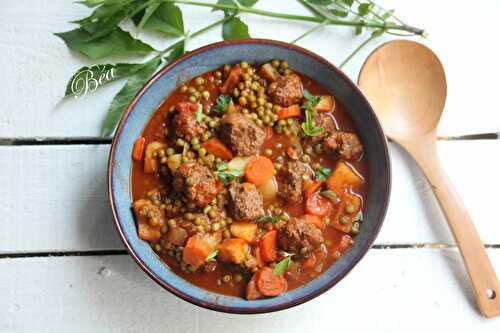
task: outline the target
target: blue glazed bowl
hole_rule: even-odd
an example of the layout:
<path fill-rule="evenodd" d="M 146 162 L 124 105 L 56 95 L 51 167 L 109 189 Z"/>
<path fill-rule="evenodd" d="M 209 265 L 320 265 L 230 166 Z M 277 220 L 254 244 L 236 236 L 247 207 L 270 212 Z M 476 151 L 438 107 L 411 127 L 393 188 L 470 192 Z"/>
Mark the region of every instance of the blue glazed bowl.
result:
<path fill-rule="evenodd" d="M 165 67 L 154 76 L 137 95 L 122 116 L 112 143 L 108 167 L 108 185 L 110 201 L 116 227 L 128 251 L 139 265 L 150 277 L 167 290 L 187 301 L 203 307 L 219 311 L 235 313 L 264 313 L 288 308 L 305 302 L 321 294 L 333 286 L 345 276 L 368 251 L 375 239 L 383 222 L 390 193 L 390 166 L 386 141 L 380 125 L 370 105 L 355 84 L 343 73 L 323 58 L 305 49 L 289 44 L 271 40 L 247 39 L 241 40 L 220 42 L 203 47 L 187 54 Z M 178 84 L 228 63 L 231 64 L 245 60 L 251 63 L 263 63 L 272 59 L 286 59 L 292 68 L 312 78 L 328 89 L 345 108 L 353 120 L 364 146 L 368 169 L 369 190 L 364 207 L 364 222 L 353 246 L 335 263 L 326 271 L 305 285 L 274 298 L 249 301 L 242 298 L 228 296 L 204 290 L 176 275 L 154 252 L 148 243 L 138 238 L 134 217 L 131 210 L 131 152 L 133 144 L 161 102 L 174 91 Z"/>

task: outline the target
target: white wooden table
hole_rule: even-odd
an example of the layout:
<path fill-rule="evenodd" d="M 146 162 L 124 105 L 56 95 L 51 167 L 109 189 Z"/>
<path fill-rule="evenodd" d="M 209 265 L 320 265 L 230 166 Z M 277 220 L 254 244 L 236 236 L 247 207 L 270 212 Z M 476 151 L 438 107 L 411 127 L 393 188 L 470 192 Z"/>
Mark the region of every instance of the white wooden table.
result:
<path fill-rule="evenodd" d="M 66 0 L 1 0 L 0 8 L 0 178 L 0 332 L 279 332 L 353 331 L 388 332 L 452 331 L 457 332 L 500 332 L 500 319 L 485 320 L 479 315 L 462 262 L 431 190 L 413 161 L 398 147 L 390 142 L 393 182 L 391 202 L 385 224 L 373 248 L 355 269 L 332 290 L 302 306 L 268 315 L 238 316 L 213 312 L 190 305 L 165 291 L 148 278 L 126 253 L 115 231 L 108 206 L 105 175 L 109 141 L 97 137 L 108 103 L 124 82 L 117 82 L 80 100 L 73 100 L 58 104 L 71 73 L 89 61 L 67 49 L 52 33 L 68 30 L 72 26 L 66 22 L 85 16 L 89 10 Z M 429 40 L 422 41 L 435 50 L 442 60 L 448 77 L 448 100 L 439 130 L 439 151 L 445 167 L 469 209 L 496 269 L 500 274 L 500 223 L 497 212 L 500 183 L 500 140 L 466 140 L 465 134 L 496 133 L 500 131 L 500 116 L 497 98 L 500 73 L 498 36 L 499 0 L 484 0 L 466 4 L 456 1 L 399 1 L 385 2 L 408 22 L 429 31 Z M 354 47 L 352 30 L 328 27 L 298 43 L 337 63 Z M 245 15 L 253 36 L 290 41 L 308 28 L 309 24 L 272 20 Z M 185 10 L 185 19 L 192 31 L 216 17 L 209 10 L 190 7 Z M 258 7 L 304 13 L 304 9 L 293 1 L 262 0 Z M 372 44 L 344 69 L 355 81 L 361 64 L 370 51 L 385 40 L 381 39 Z M 219 39 L 220 33 L 217 29 L 189 43 L 190 50 Z"/>

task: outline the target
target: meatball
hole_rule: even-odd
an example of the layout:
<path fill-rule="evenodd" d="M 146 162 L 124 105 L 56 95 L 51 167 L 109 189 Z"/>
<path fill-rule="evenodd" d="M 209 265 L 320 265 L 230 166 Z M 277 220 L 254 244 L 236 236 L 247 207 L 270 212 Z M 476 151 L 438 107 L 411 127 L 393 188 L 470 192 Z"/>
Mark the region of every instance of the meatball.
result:
<path fill-rule="evenodd" d="M 276 81 L 271 83 L 268 88 L 267 92 L 270 96 L 273 102 L 282 106 L 289 106 L 293 104 L 297 104 L 301 102 L 303 98 L 303 93 L 301 81 L 299 76 L 295 74 L 291 74 L 283 77 L 278 77 Z"/>
<path fill-rule="evenodd" d="M 181 165 L 174 174 L 173 186 L 176 191 L 183 192 L 194 205 L 198 207 L 202 207 L 210 203 L 217 194 L 216 181 L 213 175 L 207 167 L 198 163 L 186 163 Z"/>
<path fill-rule="evenodd" d="M 313 251 L 321 245 L 324 241 L 323 235 L 320 229 L 319 229 L 312 224 L 305 221 L 305 219 L 301 218 L 292 217 L 285 226 L 285 227 L 280 230 L 278 241 L 281 248 L 289 252 L 293 252 L 301 256 L 306 257 Z"/>
<path fill-rule="evenodd" d="M 197 107 L 194 103 L 182 102 L 176 105 L 176 113 L 173 119 L 173 126 L 174 126 L 176 135 L 183 138 L 188 141 L 196 138 L 200 138 L 207 129 L 206 123 L 198 122 L 196 119 L 196 113 Z"/>
<path fill-rule="evenodd" d="M 340 157 L 346 160 L 355 160 L 359 159 L 363 151 L 362 145 L 359 139 L 356 134 L 347 132 L 343 132 L 337 131 L 327 137 L 324 141 L 324 146 L 327 151 L 336 151 Z"/>
<path fill-rule="evenodd" d="M 278 174 L 277 179 L 278 183 L 279 195 L 285 200 L 290 203 L 298 202 L 302 199 L 303 185 L 303 177 L 307 170 L 305 166 L 302 162 L 298 161 L 289 161 L 283 166 Z"/>
<path fill-rule="evenodd" d="M 238 155 L 243 156 L 247 156 L 256 154 L 263 143 L 265 138 L 265 132 L 251 120 L 247 118 L 243 115 L 238 113 L 229 113 L 222 118 L 221 135 L 222 140 Z"/>
<path fill-rule="evenodd" d="M 233 218 L 240 220 L 253 220 L 264 214 L 263 205 L 263 200 L 255 185 L 248 183 L 233 183 L 229 189 L 230 199 L 229 208 Z"/>

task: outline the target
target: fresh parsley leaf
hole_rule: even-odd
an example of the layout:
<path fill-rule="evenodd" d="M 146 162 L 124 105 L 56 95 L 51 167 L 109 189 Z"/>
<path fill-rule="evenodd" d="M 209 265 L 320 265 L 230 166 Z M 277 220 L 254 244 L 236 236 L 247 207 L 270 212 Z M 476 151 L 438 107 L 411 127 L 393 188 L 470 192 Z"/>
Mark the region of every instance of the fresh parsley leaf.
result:
<path fill-rule="evenodd" d="M 203 113 L 203 108 L 201 103 L 198 103 L 197 106 L 197 110 L 195 114 L 195 117 L 197 122 L 201 122 L 204 116 Z"/>
<path fill-rule="evenodd" d="M 216 104 L 213 110 L 217 113 L 221 113 L 221 114 L 226 112 L 230 102 L 231 102 L 231 97 L 226 95 L 219 95 L 217 99 L 216 100 Z"/>
<path fill-rule="evenodd" d="M 215 261 L 215 257 L 217 256 L 218 252 L 218 251 L 219 250 L 215 249 L 213 250 L 209 253 L 205 259 L 205 262 Z"/>
<path fill-rule="evenodd" d="M 247 38 L 251 38 L 248 30 L 248 26 L 238 17 L 234 17 L 224 23 L 222 32 L 224 40 L 229 40 Z"/>
<path fill-rule="evenodd" d="M 332 172 L 330 168 L 326 167 L 320 167 L 320 168 L 316 170 L 315 175 L 316 180 L 321 182 L 322 181 L 326 181 L 326 179 L 330 176 L 331 172 Z"/>
<path fill-rule="evenodd" d="M 281 217 L 279 216 L 275 216 L 271 214 L 267 215 L 264 215 L 260 216 L 257 220 L 257 222 L 265 222 L 278 223 L 281 219 Z"/>
<path fill-rule="evenodd" d="M 311 111 L 315 111 L 316 106 L 318 105 L 321 99 L 319 96 L 314 96 L 310 94 L 307 90 L 304 90 L 304 97 L 306 100 L 301 107 L 303 109 L 309 110 Z"/>
<path fill-rule="evenodd" d="M 55 35 L 61 38 L 70 49 L 81 53 L 93 60 L 99 59 L 108 56 L 123 53 L 135 53 L 144 54 L 154 50 L 151 46 L 139 40 L 133 38 L 129 33 L 124 31 L 117 26 L 110 34 L 97 39 L 86 40 L 93 35 L 81 28 L 61 33 L 56 33 Z"/>
<path fill-rule="evenodd" d="M 139 91 L 149 79 L 156 70 L 160 64 L 160 59 L 156 57 L 143 64 L 142 68 L 134 74 L 129 77 L 125 85 L 113 99 L 109 108 L 104 124 L 102 132 L 103 136 L 110 136 L 113 132 L 121 116 L 121 115 Z"/>
<path fill-rule="evenodd" d="M 330 200 L 332 200 L 336 198 L 336 194 L 333 192 L 329 190 L 325 190 L 325 191 L 320 192 L 320 196 L 321 195 L 326 198 Z"/>
<path fill-rule="evenodd" d="M 305 120 L 301 125 L 303 132 L 308 136 L 312 136 L 312 137 L 321 135 L 323 132 L 323 128 L 319 127 L 315 127 L 312 117 L 312 111 L 306 109 L 305 114 Z"/>
<path fill-rule="evenodd" d="M 228 184 L 235 179 L 242 176 L 244 172 L 240 170 L 233 170 L 229 169 L 228 163 L 220 163 L 219 165 L 218 163 L 215 173 L 222 182 L 226 185 Z"/>
<path fill-rule="evenodd" d="M 367 15 L 373 7 L 373 4 L 371 3 L 360 3 L 358 7 L 358 14 L 362 17 Z"/>
<path fill-rule="evenodd" d="M 279 262 L 278 262 L 274 268 L 273 273 L 276 275 L 283 275 L 288 269 L 292 261 L 291 259 L 293 254 L 287 254 L 287 256 Z"/>

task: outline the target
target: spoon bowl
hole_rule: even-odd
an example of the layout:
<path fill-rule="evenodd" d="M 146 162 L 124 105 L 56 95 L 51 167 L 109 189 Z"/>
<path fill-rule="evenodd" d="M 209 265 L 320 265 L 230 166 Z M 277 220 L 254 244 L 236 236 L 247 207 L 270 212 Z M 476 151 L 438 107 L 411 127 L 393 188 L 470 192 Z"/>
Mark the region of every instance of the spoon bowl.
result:
<path fill-rule="evenodd" d="M 443 68 L 437 56 L 427 47 L 416 42 L 404 40 L 399 40 L 383 44 L 370 55 L 363 66 L 358 80 L 358 84 L 369 100 L 380 120 L 387 135 L 407 150 L 417 162 L 428 180 L 440 204 L 464 261 L 471 281 L 480 312 L 487 318 L 500 315 L 500 285 L 482 242 L 462 201 L 440 164 L 436 146 L 436 131 L 445 103 L 447 87 Z"/>
<path fill-rule="evenodd" d="M 386 135 L 392 138 L 403 138 L 419 136 L 431 132 L 436 129 L 445 104 L 447 87 L 444 70 L 438 58 L 430 49 L 416 42 L 405 40 L 399 40 L 381 45 L 367 60 L 363 66 L 359 80 L 359 85 L 371 103 L 383 125 Z"/>

